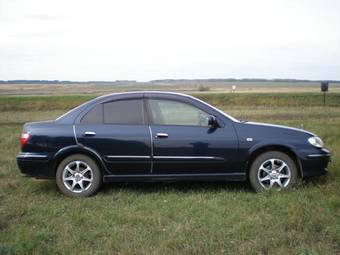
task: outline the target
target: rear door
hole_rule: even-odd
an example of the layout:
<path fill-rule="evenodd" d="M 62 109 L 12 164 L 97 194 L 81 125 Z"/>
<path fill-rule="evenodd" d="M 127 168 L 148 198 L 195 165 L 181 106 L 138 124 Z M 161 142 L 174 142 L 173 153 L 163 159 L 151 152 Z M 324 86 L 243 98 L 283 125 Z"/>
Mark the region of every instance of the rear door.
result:
<path fill-rule="evenodd" d="M 233 125 L 229 123 L 218 128 L 210 128 L 208 125 L 208 118 L 210 114 L 191 104 L 171 99 L 149 97 L 146 101 L 150 120 L 150 126 L 153 142 L 153 174 L 208 174 L 229 173 L 238 171 L 236 162 L 238 150 L 238 140 Z"/>
<path fill-rule="evenodd" d="M 76 134 L 78 142 L 95 151 L 102 157 L 109 171 L 113 174 L 121 175 L 142 174 L 149 174 L 151 166 L 151 144 L 149 127 L 145 124 L 144 115 L 144 105 L 141 97 L 140 98 L 127 99 L 102 103 L 98 104 L 91 109 L 80 119 L 80 123 L 75 125 Z"/>

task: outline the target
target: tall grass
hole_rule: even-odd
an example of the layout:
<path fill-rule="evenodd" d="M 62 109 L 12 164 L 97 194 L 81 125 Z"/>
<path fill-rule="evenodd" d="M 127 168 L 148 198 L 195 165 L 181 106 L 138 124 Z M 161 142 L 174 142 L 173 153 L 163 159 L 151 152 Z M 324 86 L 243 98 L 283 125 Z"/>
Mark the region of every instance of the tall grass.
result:
<path fill-rule="evenodd" d="M 298 107 L 317 106 L 323 106 L 323 93 L 262 93 L 258 94 L 254 93 L 233 93 L 197 93 L 192 95 L 197 97 L 216 106 L 250 106 L 248 107 L 257 106 L 275 107 L 292 106 Z M 67 110 L 96 97 L 93 95 L 67 95 L 63 96 L 0 96 L 0 112 L 5 111 L 23 111 L 46 110 Z M 340 107 L 340 93 L 328 93 L 326 101 L 327 106 Z"/>

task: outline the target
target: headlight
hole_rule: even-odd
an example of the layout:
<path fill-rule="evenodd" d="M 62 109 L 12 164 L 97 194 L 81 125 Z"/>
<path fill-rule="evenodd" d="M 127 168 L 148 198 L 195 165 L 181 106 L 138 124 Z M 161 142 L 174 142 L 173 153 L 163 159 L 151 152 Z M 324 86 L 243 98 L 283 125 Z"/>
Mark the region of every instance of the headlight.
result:
<path fill-rule="evenodd" d="M 319 137 L 310 137 L 308 140 L 309 143 L 314 146 L 319 148 L 323 148 L 324 147 L 324 143 L 323 142 Z"/>

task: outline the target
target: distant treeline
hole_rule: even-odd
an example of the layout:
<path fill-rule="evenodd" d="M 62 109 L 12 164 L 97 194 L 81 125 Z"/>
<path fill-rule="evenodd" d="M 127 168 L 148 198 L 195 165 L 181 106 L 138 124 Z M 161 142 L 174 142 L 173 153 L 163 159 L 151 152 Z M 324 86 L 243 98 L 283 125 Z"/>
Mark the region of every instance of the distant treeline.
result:
<path fill-rule="evenodd" d="M 106 81 L 77 81 L 59 80 L 0 80 L 0 83 L 13 84 L 77 84 L 84 83 L 82 84 L 100 83 L 104 83 L 108 84 L 115 83 L 137 83 L 137 81 L 131 80 L 126 80 Z"/>
<path fill-rule="evenodd" d="M 203 82 L 201 83 L 208 82 L 294 82 L 318 82 L 327 81 L 331 83 L 340 83 L 340 81 L 334 80 L 312 80 L 292 79 L 274 79 L 254 78 L 250 78 L 238 79 L 232 78 L 228 78 L 226 79 L 169 79 L 151 80 L 150 83 L 176 83 L 197 82 Z"/>
<path fill-rule="evenodd" d="M 160 83 L 174 84 L 183 83 L 189 83 L 196 82 L 194 83 L 215 82 L 215 83 L 222 82 L 289 82 L 293 83 L 304 82 L 321 82 L 325 80 L 310 80 L 292 79 L 265 79 L 261 78 L 241 79 L 228 78 L 226 79 L 166 79 L 152 80 L 148 82 L 139 82 L 135 80 L 127 80 L 105 81 L 79 81 L 57 80 L 0 80 L 0 84 L 120 84 L 125 83 L 123 84 L 153 83 L 151 84 Z M 336 80 L 326 80 L 331 83 L 340 83 L 340 81 Z"/>

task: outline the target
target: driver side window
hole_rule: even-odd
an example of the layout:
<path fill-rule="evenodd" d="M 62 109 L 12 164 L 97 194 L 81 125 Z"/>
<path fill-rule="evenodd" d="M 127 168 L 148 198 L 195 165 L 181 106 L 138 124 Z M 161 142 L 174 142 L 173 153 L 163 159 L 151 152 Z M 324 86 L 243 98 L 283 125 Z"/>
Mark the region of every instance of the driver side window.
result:
<path fill-rule="evenodd" d="M 189 104 L 184 103 L 177 101 L 158 99 L 149 99 L 148 102 L 151 116 L 151 120 L 153 124 L 160 125 L 174 125 L 197 126 L 208 126 L 208 122 L 209 114 Z"/>

